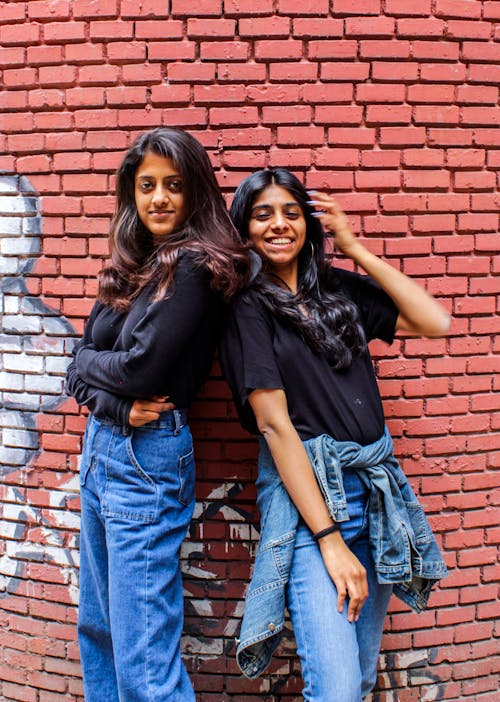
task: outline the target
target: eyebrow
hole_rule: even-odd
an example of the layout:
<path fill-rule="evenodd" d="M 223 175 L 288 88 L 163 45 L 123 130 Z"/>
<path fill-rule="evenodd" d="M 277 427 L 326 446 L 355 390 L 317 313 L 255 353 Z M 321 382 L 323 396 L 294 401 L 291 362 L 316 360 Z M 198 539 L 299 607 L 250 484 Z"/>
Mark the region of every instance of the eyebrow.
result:
<path fill-rule="evenodd" d="M 272 209 L 273 209 L 273 205 L 265 203 L 264 203 L 253 206 L 251 212 L 253 212 L 256 210 L 265 208 Z M 299 203 L 295 201 L 291 201 L 293 202 L 288 202 L 283 204 L 283 207 L 291 207 L 296 206 L 300 208 L 301 207 Z"/>
<path fill-rule="evenodd" d="M 142 174 L 136 176 L 138 180 L 143 179 L 150 179 L 155 178 L 155 176 L 147 174 Z M 165 177 L 164 180 L 168 180 L 174 178 L 182 178 L 181 174 L 179 173 L 175 173 Z"/>

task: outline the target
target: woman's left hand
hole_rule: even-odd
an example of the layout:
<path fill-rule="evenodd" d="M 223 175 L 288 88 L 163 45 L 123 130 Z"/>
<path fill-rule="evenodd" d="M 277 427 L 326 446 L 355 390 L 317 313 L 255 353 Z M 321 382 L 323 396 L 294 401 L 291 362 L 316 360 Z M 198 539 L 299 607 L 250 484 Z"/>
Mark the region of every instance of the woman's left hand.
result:
<path fill-rule="evenodd" d="M 326 231 L 331 232 L 334 236 L 334 240 L 336 245 L 345 255 L 349 256 L 349 249 L 357 243 L 354 235 L 348 221 L 347 217 L 334 198 L 328 194 L 316 191 L 308 191 L 311 198 L 309 204 L 315 207 L 316 211 L 312 214 L 317 217 Z"/>

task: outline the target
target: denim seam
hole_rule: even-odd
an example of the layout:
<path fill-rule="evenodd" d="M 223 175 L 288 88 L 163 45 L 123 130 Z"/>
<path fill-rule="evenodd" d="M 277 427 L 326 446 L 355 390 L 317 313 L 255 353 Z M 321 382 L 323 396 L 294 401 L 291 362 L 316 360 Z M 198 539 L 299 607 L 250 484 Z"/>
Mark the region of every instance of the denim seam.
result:
<path fill-rule="evenodd" d="M 297 606 L 298 625 L 300 626 L 304 648 L 304 654 L 301 660 L 302 676 L 305 684 L 305 688 L 307 687 L 306 678 L 306 672 L 310 682 L 310 687 L 313 699 L 314 699 L 313 680 L 309 664 L 310 657 L 307 644 L 307 638 L 304 633 L 304 629 L 302 615 L 302 611 L 299 604 L 299 599 L 296 589 L 293 577 L 291 575 L 289 580 L 290 586 L 294 593 Z"/>
<path fill-rule="evenodd" d="M 152 533 L 152 528 L 150 524 L 148 527 L 149 531 L 149 537 L 146 552 L 146 588 L 145 599 L 146 639 L 145 672 L 145 678 L 147 681 L 147 692 L 150 702 L 154 702 L 151 692 L 150 673 L 150 664 L 149 666 L 150 651 L 149 620 L 148 613 L 151 609 L 149 602 L 149 584 L 150 548 Z"/>

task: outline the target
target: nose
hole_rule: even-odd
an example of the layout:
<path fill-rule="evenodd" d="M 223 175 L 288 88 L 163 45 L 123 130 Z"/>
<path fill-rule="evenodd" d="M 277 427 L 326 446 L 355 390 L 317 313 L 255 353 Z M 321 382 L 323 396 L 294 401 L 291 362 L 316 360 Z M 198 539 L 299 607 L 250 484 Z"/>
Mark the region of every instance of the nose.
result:
<path fill-rule="evenodd" d="M 156 206 L 161 207 L 165 205 L 168 200 L 168 191 L 162 184 L 158 184 L 158 185 L 154 190 L 152 196 L 152 203 Z"/>
<path fill-rule="evenodd" d="M 274 212 L 273 218 L 271 224 L 271 228 L 274 230 L 281 230 L 287 227 L 287 223 L 286 219 L 283 214 L 279 209 Z"/>

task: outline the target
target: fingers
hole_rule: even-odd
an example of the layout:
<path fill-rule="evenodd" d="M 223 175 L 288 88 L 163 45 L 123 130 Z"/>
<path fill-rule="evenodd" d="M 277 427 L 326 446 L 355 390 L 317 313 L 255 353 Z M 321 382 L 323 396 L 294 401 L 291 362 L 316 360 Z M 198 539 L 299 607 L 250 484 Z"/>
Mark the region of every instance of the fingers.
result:
<path fill-rule="evenodd" d="M 349 597 L 349 601 L 347 617 L 349 622 L 357 622 L 359 618 L 362 608 L 368 596 L 368 585 L 366 575 L 366 571 L 363 567 L 359 573 L 355 574 L 347 585 L 347 593 Z M 345 600 L 345 596 L 344 594 L 342 605 L 343 606 Z"/>

